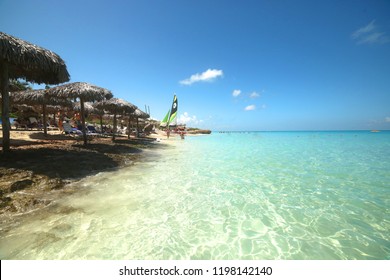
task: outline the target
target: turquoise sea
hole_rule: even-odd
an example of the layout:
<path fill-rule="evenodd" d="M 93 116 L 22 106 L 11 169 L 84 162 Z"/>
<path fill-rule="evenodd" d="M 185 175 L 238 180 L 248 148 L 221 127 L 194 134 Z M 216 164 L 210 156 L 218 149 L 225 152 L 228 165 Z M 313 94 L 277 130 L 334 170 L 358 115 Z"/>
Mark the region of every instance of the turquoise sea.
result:
<path fill-rule="evenodd" d="M 335 132 L 275 132 L 215 133 L 210 135 L 187 137 L 184 141 L 178 138 L 156 142 L 162 148 L 145 151 L 144 160 L 126 168 L 89 177 L 74 185 L 81 190 L 74 194 L 58 200 L 52 205 L 19 218 L 17 223 L 11 228 L 0 230 L 0 259 L 152 259 L 156 260 L 175 259 L 296 259 L 300 260 L 313 259 L 390 259 L 390 132 L 339 131 Z"/>

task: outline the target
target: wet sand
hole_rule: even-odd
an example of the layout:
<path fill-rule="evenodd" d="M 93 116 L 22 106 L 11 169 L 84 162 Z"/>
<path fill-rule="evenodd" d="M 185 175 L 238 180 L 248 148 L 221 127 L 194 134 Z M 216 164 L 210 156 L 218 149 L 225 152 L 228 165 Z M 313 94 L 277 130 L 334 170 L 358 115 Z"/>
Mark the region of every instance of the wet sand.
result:
<path fill-rule="evenodd" d="M 77 191 L 73 188 L 67 188 L 70 183 L 100 172 L 132 164 L 143 157 L 142 150 L 147 149 L 158 148 L 165 144 L 156 145 L 152 142 L 160 135 L 152 135 L 147 138 L 136 138 L 118 137 L 113 143 L 111 137 L 94 137 L 86 147 L 83 142 L 62 134 L 57 131 L 49 131 L 45 138 L 42 131 L 11 131 L 11 153 L 6 156 L 0 154 L 0 220 L 4 221 L 12 216 L 21 214 L 47 206 L 56 198 Z"/>

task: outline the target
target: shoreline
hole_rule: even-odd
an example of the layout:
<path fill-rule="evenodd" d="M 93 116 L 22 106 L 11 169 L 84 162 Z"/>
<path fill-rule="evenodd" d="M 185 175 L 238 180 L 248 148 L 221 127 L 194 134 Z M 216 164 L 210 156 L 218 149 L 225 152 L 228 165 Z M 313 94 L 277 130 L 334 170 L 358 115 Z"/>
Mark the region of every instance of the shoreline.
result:
<path fill-rule="evenodd" d="M 84 178 L 102 172 L 113 170 L 132 165 L 144 157 L 143 151 L 147 149 L 157 149 L 166 146 L 170 141 L 159 141 L 157 145 L 155 140 L 164 136 L 156 134 L 143 138 L 130 138 L 118 136 L 113 143 L 111 137 L 96 137 L 86 146 L 72 137 L 61 134 L 57 131 L 48 131 L 48 136 L 44 137 L 43 132 L 35 130 L 29 131 L 11 130 L 11 152 L 9 156 L 0 155 L 0 217 L 3 223 L 16 215 L 22 215 L 46 207 L 58 198 L 76 192 L 75 188 L 66 187 Z"/>

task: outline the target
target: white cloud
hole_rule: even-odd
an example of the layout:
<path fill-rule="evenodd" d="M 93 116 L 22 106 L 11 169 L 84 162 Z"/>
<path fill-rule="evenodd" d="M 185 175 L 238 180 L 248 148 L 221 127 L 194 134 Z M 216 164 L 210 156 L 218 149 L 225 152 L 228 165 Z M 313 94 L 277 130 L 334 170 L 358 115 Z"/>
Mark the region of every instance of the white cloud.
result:
<path fill-rule="evenodd" d="M 386 117 L 385 120 L 385 122 L 390 122 L 390 117 Z"/>
<path fill-rule="evenodd" d="M 180 81 L 180 84 L 186 85 L 190 85 L 196 82 L 212 81 L 218 77 L 223 76 L 223 71 L 221 70 L 213 69 L 209 69 L 201 73 L 197 73 L 193 75 L 191 75 L 191 77 L 184 80 Z"/>
<path fill-rule="evenodd" d="M 357 44 L 381 44 L 386 43 L 390 41 L 388 36 L 383 32 L 380 32 L 378 27 L 376 26 L 375 21 L 376 20 L 373 20 L 367 25 L 359 29 L 352 33 L 351 37 L 352 39 L 357 41 Z"/>
<path fill-rule="evenodd" d="M 246 109 L 243 110 L 247 111 L 251 111 L 256 109 L 256 106 L 254 105 L 250 105 L 244 108 Z"/>
<path fill-rule="evenodd" d="M 233 97 L 236 97 L 240 95 L 241 94 L 241 90 L 236 89 L 235 91 L 234 89 L 232 93 Z"/>
<path fill-rule="evenodd" d="M 256 98 L 260 96 L 260 94 L 256 92 L 252 92 L 250 95 L 250 98 Z"/>
<path fill-rule="evenodd" d="M 365 34 L 369 33 L 374 31 L 376 27 L 375 24 L 375 20 L 373 20 L 367 25 L 357 30 L 351 35 L 353 39 L 356 39 L 364 35 Z"/>
<path fill-rule="evenodd" d="M 178 121 L 179 124 L 192 124 L 196 125 L 203 122 L 203 120 L 198 120 L 196 116 L 195 115 L 191 116 L 187 113 L 189 112 L 185 112 L 179 116 Z"/>

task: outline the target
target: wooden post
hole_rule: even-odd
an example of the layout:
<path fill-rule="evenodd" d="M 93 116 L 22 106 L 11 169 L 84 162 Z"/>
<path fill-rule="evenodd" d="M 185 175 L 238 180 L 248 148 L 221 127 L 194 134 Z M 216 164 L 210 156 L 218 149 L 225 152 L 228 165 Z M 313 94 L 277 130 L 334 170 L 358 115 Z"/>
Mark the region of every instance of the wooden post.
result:
<path fill-rule="evenodd" d="M 46 108 L 46 102 L 45 100 L 42 106 L 43 117 L 43 121 L 44 135 L 46 138 L 47 136 L 47 123 Z"/>
<path fill-rule="evenodd" d="M 131 117 L 129 113 L 128 122 L 127 128 L 128 132 L 128 139 L 130 139 L 131 132 L 130 128 L 131 120 L 130 122 Z"/>
<path fill-rule="evenodd" d="M 101 114 L 99 115 L 100 121 L 101 134 L 103 135 L 103 115 Z"/>
<path fill-rule="evenodd" d="M 83 135 L 84 145 L 87 145 L 87 139 L 85 123 L 84 108 L 84 102 L 82 97 L 80 97 L 80 103 L 81 113 L 82 127 L 82 131 Z"/>
<path fill-rule="evenodd" d="M 138 139 L 139 137 L 139 120 L 137 115 L 136 119 L 137 127 L 137 135 L 136 133 Z"/>
<path fill-rule="evenodd" d="M 116 140 L 115 139 L 115 135 L 117 130 L 117 118 L 116 120 L 117 116 L 117 110 L 115 109 L 114 113 L 113 128 L 113 134 L 112 141 Z"/>
<path fill-rule="evenodd" d="M 2 97 L 2 114 L 1 118 L 2 122 L 2 129 L 3 137 L 2 141 L 3 150 L 3 154 L 5 154 L 9 153 L 10 147 L 10 133 L 9 110 L 9 106 L 8 77 L 8 65 L 6 61 L 0 60 L 0 89 Z"/>

